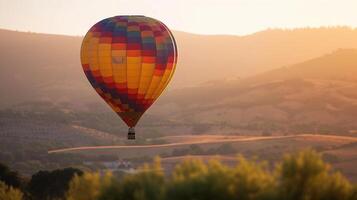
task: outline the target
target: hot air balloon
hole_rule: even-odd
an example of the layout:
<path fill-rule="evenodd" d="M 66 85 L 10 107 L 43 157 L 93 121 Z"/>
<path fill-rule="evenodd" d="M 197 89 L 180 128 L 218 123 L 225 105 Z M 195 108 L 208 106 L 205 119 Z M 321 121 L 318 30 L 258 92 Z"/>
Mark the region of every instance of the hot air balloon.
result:
<path fill-rule="evenodd" d="M 135 139 L 135 132 L 134 128 L 143 114 L 154 102 L 158 98 L 170 81 L 174 73 L 177 60 L 177 50 L 176 43 L 172 34 L 168 28 L 161 22 L 155 19 L 143 16 L 115 16 L 98 22 L 88 31 L 83 40 L 81 48 L 81 61 L 84 72 L 90 83 L 95 90 L 129 127 L 128 135 L 128 139 Z"/>

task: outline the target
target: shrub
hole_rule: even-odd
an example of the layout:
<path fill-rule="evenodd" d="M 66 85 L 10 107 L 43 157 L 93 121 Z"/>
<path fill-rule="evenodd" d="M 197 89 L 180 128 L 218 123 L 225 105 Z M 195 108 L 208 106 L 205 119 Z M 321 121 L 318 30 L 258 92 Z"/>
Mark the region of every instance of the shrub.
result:
<path fill-rule="evenodd" d="M 235 199 L 246 200 L 274 200 L 278 199 L 291 200 L 357 200 L 357 186 L 353 186 L 350 182 L 339 173 L 331 170 L 328 164 L 324 162 L 319 154 L 311 150 L 306 150 L 301 152 L 285 156 L 281 163 L 279 163 L 274 171 L 269 171 L 265 163 L 247 160 L 240 156 L 235 167 L 230 167 L 221 163 L 217 160 L 211 160 L 207 163 L 197 159 L 189 159 L 177 164 L 171 175 L 165 178 L 160 163 L 159 159 L 155 159 L 154 163 L 150 165 L 146 164 L 134 174 L 125 175 L 122 179 L 116 179 L 109 174 L 102 176 L 98 173 L 86 173 L 83 177 L 76 176 L 70 184 L 70 188 L 67 196 L 69 200 L 115 200 L 119 199 L 134 200 L 209 200 L 213 199 L 220 200 L 231 200 Z"/>
<path fill-rule="evenodd" d="M 164 176 L 160 163 L 160 161 L 157 157 L 152 165 L 145 164 L 141 169 L 140 168 L 138 173 L 134 174 L 128 175 L 121 181 L 113 181 L 111 185 L 107 187 L 105 187 L 98 199 L 103 200 L 125 199 L 130 200 L 160 200 L 164 199 L 165 190 L 164 185 L 165 185 Z"/>
<path fill-rule="evenodd" d="M 65 196 L 65 194 L 69 188 L 69 184 L 72 179 L 75 175 L 81 175 L 84 173 L 78 169 L 72 168 L 67 168 L 58 170 L 50 171 L 40 171 L 33 175 L 28 185 L 28 191 L 31 197 L 35 199 L 63 199 Z"/>
<path fill-rule="evenodd" d="M 271 193 L 275 190 L 275 186 L 276 186 L 274 177 L 267 169 L 266 163 L 259 163 L 252 161 L 247 161 L 244 157 L 240 156 L 238 158 L 238 164 L 233 172 L 234 178 L 234 196 L 241 200 L 260 199 L 268 198 L 272 195 Z"/>
<path fill-rule="evenodd" d="M 279 174 L 278 181 L 279 179 L 279 187 L 278 185 L 280 199 L 291 200 L 326 200 L 324 199 L 333 200 L 346 200 L 352 198 L 353 192 L 353 188 L 349 181 L 338 172 L 334 172 L 330 170 L 330 166 L 324 162 L 319 154 L 311 150 L 307 150 L 294 154 L 285 156 L 283 161 L 278 168 Z"/>
<path fill-rule="evenodd" d="M 0 199 L 3 200 L 22 200 L 23 196 L 23 193 L 21 191 L 10 186 L 8 186 L 3 182 L 0 181 Z"/>
<path fill-rule="evenodd" d="M 274 200 L 278 199 L 289 200 L 357 200 L 357 185 L 353 185 L 343 176 L 339 172 L 332 170 L 330 166 L 324 162 L 320 154 L 312 150 L 306 150 L 292 154 L 286 155 L 281 162 L 277 164 L 275 170 L 269 170 L 266 163 L 248 160 L 240 156 L 237 159 L 237 164 L 232 168 L 216 160 L 211 160 L 207 162 L 197 159 L 187 159 L 176 165 L 172 173 L 165 176 L 158 157 L 152 164 L 146 164 L 132 174 L 124 174 L 118 178 L 109 173 L 102 174 L 98 173 L 83 173 L 79 170 L 71 168 L 51 171 L 41 171 L 33 175 L 31 180 L 26 187 L 18 174 L 4 165 L 0 165 L 0 178 L 5 181 L 0 182 L 0 200 L 20 200 L 24 198 L 40 200 L 60 199 L 75 200 L 115 200 L 119 199 L 132 200 L 214 200 Z M 203 150 L 192 144 L 188 150 L 194 152 L 198 152 Z M 222 151 L 233 150 L 228 146 L 221 146 Z M 17 187 L 23 188 L 24 195 Z"/>
<path fill-rule="evenodd" d="M 23 184 L 23 181 L 17 172 L 15 171 L 10 170 L 7 166 L 1 163 L 0 164 L 0 181 L 4 182 L 5 184 L 15 188 L 21 188 Z"/>
<path fill-rule="evenodd" d="M 227 200 L 234 198 L 232 189 L 233 187 L 232 173 L 232 169 L 231 169 L 217 161 L 214 160 L 210 161 L 208 165 L 199 160 L 191 159 L 193 160 L 186 160 L 181 163 L 177 165 L 175 170 L 173 173 L 171 182 L 167 185 L 167 199 L 173 200 L 192 199 L 198 200 L 213 199 L 223 199 Z"/>
<path fill-rule="evenodd" d="M 104 190 L 111 185 L 112 177 L 111 173 L 107 173 L 103 176 L 102 176 L 98 173 L 85 173 L 81 176 L 75 175 L 69 185 L 69 189 L 67 195 L 67 200 L 94 200 L 98 199 L 99 196 L 101 191 Z"/>

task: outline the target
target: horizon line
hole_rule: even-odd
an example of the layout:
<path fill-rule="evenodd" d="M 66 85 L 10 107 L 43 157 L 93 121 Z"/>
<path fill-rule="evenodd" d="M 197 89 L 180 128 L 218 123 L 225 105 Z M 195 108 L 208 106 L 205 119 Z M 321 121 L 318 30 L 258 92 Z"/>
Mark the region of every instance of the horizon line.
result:
<path fill-rule="evenodd" d="M 174 29 L 170 29 L 174 32 L 180 32 L 188 34 L 206 36 L 225 36 L 240 37 L 244 37 L 264 32 L 269 31 L 290 31 L 306 29 L 339 29 L 337 28 L 344 29 L 349 29 L 353 30 L 357 29 L 357 27 L 352 26 L 348 25 L 323 25 L 319 26 L 312 26 L 292 27 L 269 27 L 265 29 L 260 30 L 246 34 L 239 35 L 231 34 L 209 34 L 197 33 L 180 30 Z M 41 34 L 58 36 L 79 37 L 83 37 L 86 35 L 71 35 L 58 33 L 40 32 L 36 32 L 29 30 L 25 30 L 15 29 L 0 27 L 0 30 L 9 31 L 20 32 L 24 33 Z"/>

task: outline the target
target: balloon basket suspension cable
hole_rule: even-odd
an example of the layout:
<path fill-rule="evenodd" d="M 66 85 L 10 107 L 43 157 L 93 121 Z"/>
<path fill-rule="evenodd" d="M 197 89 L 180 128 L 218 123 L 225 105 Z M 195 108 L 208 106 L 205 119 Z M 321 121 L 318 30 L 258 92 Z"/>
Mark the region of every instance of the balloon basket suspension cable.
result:
<path fill-rule="evenodd" d="M 135 131 L 134 127 L 129 127 L 128 132 L 128 140 L 135 140 Z"/>

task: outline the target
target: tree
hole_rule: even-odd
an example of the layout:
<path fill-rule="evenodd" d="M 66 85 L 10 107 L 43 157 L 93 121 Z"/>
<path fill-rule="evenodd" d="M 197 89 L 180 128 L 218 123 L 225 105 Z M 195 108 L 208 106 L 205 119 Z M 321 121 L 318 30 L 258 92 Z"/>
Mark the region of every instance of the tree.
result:
<path fill-rule="evenodd" d="M 160 159 L 156 157 L 154 163 L 151 165 L 146 164 L 141 168 L 140 168 L 138 173 L 134 174 L 128 175 L 120 182 L 114 182 L 102 192 L 99 198 L 101 200 L 113 200 L 117 199 L 138 200 L 163 200 L 165 196 L 165 182 L 164 177 L 160 163 Z"/>
<path fill-rule="evenodd" d="M 0 199 L 3 200 L 22 200 L 23 194 L 21 191 L 10 186 L 8 186 L 3 182 L 0 181 Z"/>
<path fill-rule="evenodd" d="M 44 199 L 63 199 L 65 196 L 65 194 L 69 188 L 69 184 L 72 178 L 76 175 L 82 175 L 83 173 L 81 170 L 73 168 L 66 168 L 58 170 L 50 171 L 40 171 L 33 175 L 28 185 L 28 190 L 32 198 L 41 200 Z"/>
<path fill-rule="evenodd" d="M 278 188 L 279 194 L 279 199 L 292 200 L 303 200 L 307 199 L 316 200 L 347 200 L 352 198 L 353 192 L 353 188 L 349 181 L 338 172 L 332 172 L 329 165 L 324 162 L 319 154 L 312 150 L 306 150 L 298 153 L 285 156 L 283 161 L 278 168 L 279 174 L 279 183 Z"/>
<path fill-rule="evenodd" d="M 67 196 L 67 200 L 96 200 L 98 199 L 101 192 L 102 191 L 106 191 L 109 186 L 111 185 L 112 177 L 111 173 L 107 173 L 103 176 L 102 176 L 98 173 L 84 173 L 84 175 L 80 176 L 76 175 L 70 183 L 68 192 L 66 196 Z"/>
<path fill-rule="evenodd" d="M 240 156 L 238 158 L 238 163 L 232 173 L 234 177 L 234 185 L 233 189 L 235 197 L 241 200 L 266 199 L 271 199 L 273 194 L 272 194 L 275 189 L 275 185 L 276 185 L 274 177 L 266 168 L 266 163 L 259 163 L 252 161 L 247 161 L 244 157 Z"/>
<path fill-rule="evenodd" d="M 191 160 L 186 160 L 182 163 L 177 165 L 173 173 L 171 182 L 167 185 L 167 199 L 174 200 L 180 200 L 184 199 L 189 200 L 198 200 L 221 199 L 229 200 L 234 198 L 233 193 L 231 190 L 233 184 L 232 175 L 232 170 L 217 161 L 211 161 L 207 167 L 202 161 L 194 159 L 189 159 Z"/>
<path fill-rule="evenodd" d="M 23 184 L 23 180 L 22 179 L 16 171 L 14 171 L 10 170 L 7 166 L 1 163 L 0 164 L 0 181 L 4 182 L 5 184 L 14 188 L 21 188 Z"/>
<path fill-rule="evenodd" d="M 69 200 L 114 200 L 118 199 L 137 200 L 161 200 L 165 199 L 174 200 L 207 200 L 216 199 L 233 200 L 237 199 L 244 200 L 274 200 L 278 199 L 291 200 L 356 200 L 357 194 L 357 186 L 352 186 L 350 182 L 337 172 L 332 172 L 327 164 L 323 162 L 320 155 L 310 149 L 302 152 L 285 156 L 282 162 L 278 165 L 274 173 L 267 169 L 267 164 L 254 161 L 249 161 L 242 157 L 238 157 L 238 164 L 234 167 L 230 167 L 223 164 L 217 160 L 211 160 L 207 164 L 200 160 L 196 159 L 187 159 L 177 165 L 171 176 L 165 180 L 162 171 L 158 158 L 153 165 L 146 165 L 134 174 L 125 175 L 123 179 L 120 180 L 112 178 L 108 181 L 103 181 L 98 174 L 93 178 L 85 180 L 84 177 L 77 178 L 71 183 L 76 183 L 77 190 L 72 190 L 72 185 L 69 193 L 75 192 L 76 196 L 72 196 Z M 81 178 L 84 182 L 78 181 Z"/>

